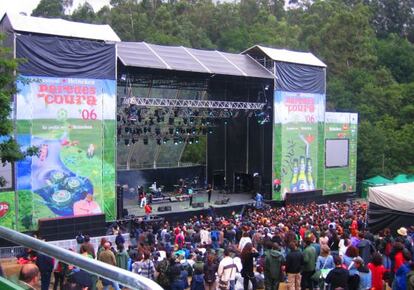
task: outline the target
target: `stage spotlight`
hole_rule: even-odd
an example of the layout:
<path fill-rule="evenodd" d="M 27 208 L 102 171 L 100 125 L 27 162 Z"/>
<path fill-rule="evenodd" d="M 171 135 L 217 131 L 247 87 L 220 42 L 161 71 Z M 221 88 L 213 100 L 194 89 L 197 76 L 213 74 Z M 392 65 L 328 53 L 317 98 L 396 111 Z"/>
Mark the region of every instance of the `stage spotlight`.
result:
<path fill-rule="evenodd" d="M 164 137 L 163 139 L 163 143 L 166 144 L 168 142 L 168 138 Z"/>
<path fill-rule="evenodd" d="M 124 139 L 125 145 L 128 146 L 129 146 L 129 139 Z"/>
<path fill-rule="evenodd" d="M 184 141 L 182 137 L 179 138 L 179 142 L 181 145 Z"/>
<path fill-rule="evenodd" d="M 157 124 L 158 123 L 162 122 L 161 117 L 158 116 L 156 120 L 157 120 Z"/>
<path fill-rule="evenodd" d="M 169 128 L 169 133 L 171 136 L 174 132 L 174 129 L 173 128 Z"/>
<path fill-rule="evenodd" d="M 131 141 L 133 145 L 134 144 L 135 144 L 137 140 L 133 137 Z"/>
<path fill-rule="evenodd" d="M 174 145 L 178 145 L 179 141 L 179 139 L 178 138 L 174 138 L 173 141 L 174 141 Z"/>
<path fill-rule="evenodd" d="M 175 111 L 174 109 L 174 117 L 178 117 L 179 116 L 179 112 L 177 108 Z"/>
<path fill-rule="evenodd" d="M 208 128 L 208 134 L 212 134 L 213 133 L 213 129 L 212 128 Z"/>
<path fill-rule="evenodd" d="M 187 144 L 193 144 L 193 138 L 189 138 L 187 142 L 189 143 Z"/>
<path fill-rule="evenodd" d="M 137 130 L 137 135 L 138 135 L 142 134 L 142 130 L 143 129 L 139 128 Z"/>
<path fill-rule="evenodd" d="M 187 118 L 186 117 L 185 119 L 184 117 L 183 122 L 186 126 L 188 122 Z"/>
<path fill-rule="evenodd" d="M 194 126 L 192 129 L 192 134 L 195 135 L 196 133 L 196 128 Z"/>
<path fill-rule="evenodd" d="M 192 125 L 194 122 L 194 118 L 192 117 L 190 117 L 190 124 Z"/>
<path fill-rule="evenodd" d="M 173 125 L 174 123 L 174 118 L 170 117 L 169 116 L 168 123 L 169 125 Z"/>
<path fill-rule="evenodd" d="M 162 139 L 158 138 L 156 139 L 157 145 L 161 145 L 161 140 Z"/>
<path fill-rule="evenodd" d="M 147 127 L 147 132 L 150 133 L 151 133 L 152 130 L 151 127 Z"/>
<path fill-rule="evenodd" d="M 143 130 L 144 133 L 147 133 L 147 127 L 144 127 Z"/>
<path fill-rule="evenodd" d="M 195 139 L 195 143 L 198 144 L 199 142 L 199 138 L 197 136 Z"/>
<path fill-rule="evenodd" d="M 206 125 L 206 121 L 203 117 L 201 120 L 201 125 L 205 126 Z"/>
<path fill-rule="evenodd" d="M 144 137 L 143 141 L 144 145 L 148 145 L 148 137 Z"/>
<path fill-rule="evenodd" d="M 188 127 L 186 130 L 187 135 L 190 135 L 191 131 Z"/>
<path fill-rule="evenodd" d="M 130 132 L 130 128 L 129 127 L 125 127 L 125 129 L 124 127 L 125 133 L 129 133 Z"/>
<path fill-rule="evenodd" d="M 175 134 L 179 134 L 180 133 L 180 129 L 179 128 L 175 128 Z"/>

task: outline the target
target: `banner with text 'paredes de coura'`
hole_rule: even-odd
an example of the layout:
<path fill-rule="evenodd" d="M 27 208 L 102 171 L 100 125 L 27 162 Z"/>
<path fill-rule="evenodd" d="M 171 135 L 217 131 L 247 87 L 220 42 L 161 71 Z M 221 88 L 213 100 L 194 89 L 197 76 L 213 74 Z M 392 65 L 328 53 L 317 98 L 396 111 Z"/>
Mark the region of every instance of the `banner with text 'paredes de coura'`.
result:
<path fill-rule="evenodd" d="M 39 147 L 39 156 L 29 157 L 17 164 L 17 182 L 19 214 L 19 226 L 23 229 L 29 229 L 39 218 L 104 213 L 114 218 L 115 196 L 113 190 L 113 185 L 115 181 L 114 152 L 113 148 L 105 148 L 111 145 L 114 136 L 106 133 L 113 132 L 115 124 L 115 84 L 113 80 L 37 77 L 22 76 L 17 97 L 17 115 L 18 141 L 23 147 L 34 146 Z"/>

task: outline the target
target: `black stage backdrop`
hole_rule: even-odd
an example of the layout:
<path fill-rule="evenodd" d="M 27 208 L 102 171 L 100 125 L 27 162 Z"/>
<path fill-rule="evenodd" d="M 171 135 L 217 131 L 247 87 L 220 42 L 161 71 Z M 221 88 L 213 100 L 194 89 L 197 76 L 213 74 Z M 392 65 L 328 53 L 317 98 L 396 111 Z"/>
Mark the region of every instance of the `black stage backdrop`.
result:
<path fill-rule="evenodd" d="M 133 187 L 142 186 L 147 187 L 151 185 L 154 181 L 157 182 L 157 186 L 165 185 L 165 190 L 170 191 L 174 190 L 174 186 L 180 178 L 185 179 L 192 180 L 197 176 L 199 181 L 198 183 L 200 187 L 205 187 L 205 166 L 199 166 L 168 168 L 147 169 L 139 170 L 118 170 L 117 175 L 117 183 L 122 186 L 127 184 L 129 188 Z"/>

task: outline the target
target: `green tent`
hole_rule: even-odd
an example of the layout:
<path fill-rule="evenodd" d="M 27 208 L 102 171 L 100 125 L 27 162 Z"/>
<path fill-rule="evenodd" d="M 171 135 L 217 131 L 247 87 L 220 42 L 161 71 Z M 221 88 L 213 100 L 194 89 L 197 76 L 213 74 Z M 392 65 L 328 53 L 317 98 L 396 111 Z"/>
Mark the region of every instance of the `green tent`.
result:
<path fill-rule="evenodd" d="M 414 175 L 400 174 L 399 174 L 391 180 L 393 181 L 391 182 L 396 183 L 401 183 L 414 182 Z"/>
<path fill-rule="evenodd" d="M 362 192 L 361 197 L 366 198 L 367 196 L 369 186 L 370 187 L 382 186 L 395 183 L 393 182 L 395 181 L 386 178 L 382 176 L 378 175 L 365 180 L 362 183 Z"/>

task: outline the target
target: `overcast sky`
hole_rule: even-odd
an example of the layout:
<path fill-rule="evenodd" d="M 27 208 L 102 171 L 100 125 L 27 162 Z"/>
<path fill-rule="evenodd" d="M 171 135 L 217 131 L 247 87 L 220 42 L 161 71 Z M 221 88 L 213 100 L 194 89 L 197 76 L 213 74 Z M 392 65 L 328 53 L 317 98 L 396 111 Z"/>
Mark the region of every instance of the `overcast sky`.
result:
<path fill-rule="evenodd" d="M 35 9 L 40 1 L 41 0 L 0 0 L 0 17 L 2 17 L 5 12 L 15 12 L 13 13 L 25 12 L 29 16 L 34 8 Z M 88 0 L 88 1 L 93 7 L 96 13 L 104 6 L 109 4 L 110 0 Z M 72 10 L 78 7 L 79 4 L 83 4 L 86 0 L 73 0 Z"/>

